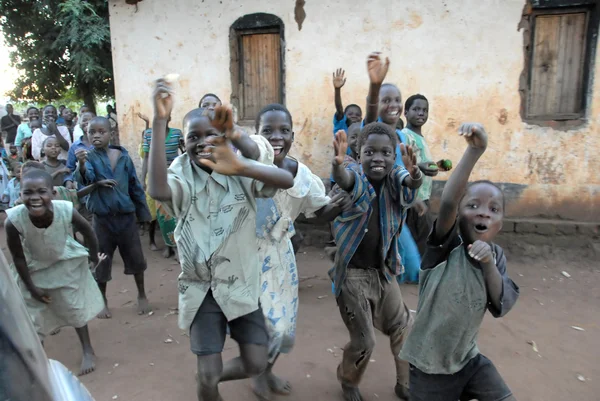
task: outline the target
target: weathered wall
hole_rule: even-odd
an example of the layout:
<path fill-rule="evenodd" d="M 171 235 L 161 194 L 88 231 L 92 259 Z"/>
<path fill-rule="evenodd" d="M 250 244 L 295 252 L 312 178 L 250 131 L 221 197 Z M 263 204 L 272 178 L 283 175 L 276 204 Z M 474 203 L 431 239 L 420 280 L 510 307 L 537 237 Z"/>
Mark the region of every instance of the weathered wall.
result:
<path fill-rule="evenodd" d="M 278 15 L 285 24 L 286 56 L 286 103 L 293 116 L 296 139 L 293 152 L 321 176 L 327 176 L 331 154 L 333 102 L 332 71 L 339 67 L 345 68 L 348 79 L 342 93 L 344 102 L 364 104 L 368 85 L 365 62 L 367 54 L 374 50 L 383 51 L 392 61 L 388 81 L 398 84 L 405 97 L 418 92 L 430 99 L 430 118 L 424 129 L 435 158 L 449 158 L 457 162 L 464 148 L 464 142 L 454 134 L 461 121 L 470 120 L 483 122 L 490 133 L 490 145 L 472 179 L 486 178 L 506 184 L 510 197 L 508 214 L 514 216 L 547 216 L 600 222 L 600 163 L 596 153 L 600 151 L 600 82 L 598 78 L 592 92 L 587 124 L 582 128 L 566 131 L 527 125 L 520 119 L 519 77 L 523 69 L 523 34 L 517 30 L 524 4 L 522 0 L 448 2 L 440 0 L 419 3 L 372 0 L 367 7 L 357 7 L 349 0 L 307 1 L 303 8 L 306 15 L 300 31 L 294 19 L 296 1 L 218 0 L 145 0 L 136 7 L 127 5 L 124 0 L 111 0 L 110 5 L 114 66 L 122 142 L 132 150 L 138 145 L 143 123 L 134 114 L 139 111 L 151 115 L 150 94 L 152 80 L 171 72 L 180 74 L 173 126 L 178 126 L 185 112 L 196 106 L 203 92 L 214 92 L 227 102 L 231 92 L 229 53 L 229 28 L 236 19 L 246 14 L 262 12 Z M 600 52 L 596 52 L 595 75 L 600 78 Z"/>

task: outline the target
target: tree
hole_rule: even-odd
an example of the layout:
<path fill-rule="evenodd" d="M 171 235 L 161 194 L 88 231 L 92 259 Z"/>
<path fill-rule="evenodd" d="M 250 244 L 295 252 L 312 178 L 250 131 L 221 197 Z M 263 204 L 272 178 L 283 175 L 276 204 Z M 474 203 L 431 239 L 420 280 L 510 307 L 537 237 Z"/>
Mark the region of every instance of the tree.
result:
<path fill-rule="evenodd" d="M 7 45 L 16 48 L 11 54 L 12 64 L 23 73 L 15 83 L 15 87 L 10 96 L 20 100 L 51 101 L 60 98 L 69 88 L 73 88 L 86 105 L 93 107 L 95 97 L 114 97 L 113 75 L 107 0 L 36 0 L 0 0 L 0 23 Z"/>

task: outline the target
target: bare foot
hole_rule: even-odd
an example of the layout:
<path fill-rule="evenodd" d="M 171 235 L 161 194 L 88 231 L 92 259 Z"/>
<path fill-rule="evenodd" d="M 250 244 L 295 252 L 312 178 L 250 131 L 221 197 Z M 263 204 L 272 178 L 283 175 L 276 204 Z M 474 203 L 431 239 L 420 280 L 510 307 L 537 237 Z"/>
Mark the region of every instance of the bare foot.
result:
<path fill-rule="evenodd" d="M 260 401 L 271 401 L 271 392 L 269 388 L 269 385 L 266 373 L 263 373 L 253 379 L 253 383 L 252 388 L 254 393 Z"/>
<path fill-rule="evenodd" d="M 137 311 L 138 309 L 138 315 L 143 315 L 148 313 L 153 310 L 152 309 L 146 297 L 142 298 L 138 298 L 138 306 Z"/>
<path fill-rule="evenodd" d="M 286 380 L 282 379 L 275 375 L 271 372 L 266 373 L 268 385 L 271 391 L 276 394 L 283 395 L 288 395 L 291 393 L 292 387 L 290 382 Z"/>
<path fill-rule="evenodd" d="M 151 243 L 149 247 L 151 251 L 157 251 L 160 249 L 155 245 L 157 244 Z"/>
<path fill-rule="evenodd" d="M 363 401 L 362 395 L 360 393 L 358 388 L 356 387 L 352 387 L 342 384 L 343 396 L 345 401 Z"/>
<path fill-rule="evenodd" d="M 54 330 L 50 333 L 51 336 L 58 335 L 56 334 L 60 333 L 61 329 L 59 328 Z"/>
<path fill-rule="evenodd" d="M 92 353 L 87 352 L 83 354 L 79 376 L 85 375 L 94 371 L 95 369 L 96 356 Z"/>
<path fill-rule="evenodd" d="M 170 258 L 173 254 L 173 251 L 171 247 L 166 246 L 162 254 L 162 256 L 166 259 Z"/>
<path fill-rule="evenodd" d="M 409 399 L 409 392 L 408 388 L 400 383 L 396 383 L 395 388 L 395 393 L 400 399 L 408 401 Z"/>
<path fill-rule="evenodd" d="M 112 315 L 108 307 L 106 305 L 104 308 L 97 316 L 100 319 L 108 319 L 112 318 Z"/>

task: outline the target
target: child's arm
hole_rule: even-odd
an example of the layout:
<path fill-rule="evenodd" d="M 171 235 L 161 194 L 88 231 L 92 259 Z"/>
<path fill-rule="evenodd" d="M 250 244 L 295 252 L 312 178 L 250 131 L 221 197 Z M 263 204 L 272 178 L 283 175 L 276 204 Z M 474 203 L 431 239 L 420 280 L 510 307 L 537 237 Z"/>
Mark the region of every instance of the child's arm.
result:
<path fill-rule="evenodd" d="M 343 166 L 344 160 L 348 146 L 346 133 L 342 130 L 341 130 L 336 133 L 333 144 L 335 153 L 332 163 L 332 172 L 334 180 L 340 188 L 349 193 L 353 189 L 355 182 L 355 175 Z"/>
<path fill-rule="evenodd" d="M 154 199 L 160 201 L 170 201 L 172 198 L 171 190 L 168 184 L 167 173 L 167 168 L 165 139 L 167 122 L 173 106 L 173 99 L 172 90 L 169 84 L 165 80 L 161 79 L 157 81 L 153 94 L 154 105 L 153 134 L 153 139 L 150 147 L 148 172 L 149 174 L 147 188 L 148 194 Z"/>
<path fill-rule="evenodd" d="M 145 122 L 145 129 L 143 133 L 142 134 L 142 141 L 145 135 L 145 132 L 149 129 L 150 125 L 149 118 L 140 112 L 139 113 L 138 111 L 137 116 Z"/>
<path fill-rule="evenodd" d="M 74 152 L 78 162 L 78 165 L 74 174 L 75 179 L 81 184 L 85 186 L 95 182 L 96 178 L 94 169 L 92 165 L 88 160 L 88 150 L 81 148 Z"/>
<path fill-rule="evenodd" d="M 75 155 L 75 151 L 73 147 L 71 147 L 68 152 L 66 165 L 67 167 L 70 171 L 72 173 L 74 172 L 77 166 L 77 159 Z"/>
<path fill-rule="evenodd" d="M 412 146 L 405 146 L 404 144 L 400 144 L 400 148 L 404 165 L 409 174 L 403 181 L 403 185 L 409 188 L 414 189 L 418 189 L 422 184 L 423 176 L 417 164 L 416 155 L 413 151 Z"/>
<path fill-rule="evenodd" d="M 477 123 L 464 123 L 459 130 L 459 134 L 466 139 L 468 146 L 454 172 L 450 177 L 444 187 L 441 198 L 438 218 L 435 227 L 434 238 L 439 241 L 445 237 L 455 224 L 459 203 L 466 189 L 469 177 L 475 165 L 487 147 L 487 135 L 482 125 Z"/>
<path fill-rule="evenodd" d="M 268 166 L 253 162 L 249 162 L 240 158 L 234 153 L 225 137 L 221 136 L 207 138 L 207 142 L 215 146 L 212 152 L 215 161 L 204 159 L 200 162 L 220 174 L 231 176 L 241 176 L 257 180 L 273 188 L 288 189 L 293 186 L 293 177 L 291 173 L 284 169 Z"/>
<path fill-rule="evenodd" d="M 97 265 L 99 261 L 99 248 L 97 238 L 91 225 L 80 214 L 77 210 L 73 209 L 72 224 L 76 230 L 82 234 L 84 238 L 85 243 L 88 248 L 90 261 L 95 265 Z"/>
<path fill-rule="evenodd" d="M 348 210 L 352 207 L 353 203 L 352 196 L 346 192 L 342 191 L 332 197 L 329 204 L 314 212 L 316 217 L 307 220 L 317 222 L 329 222 L 334 220 L 344 211 Z"/>
<path fill-rule="evenodd" d="M 99 187 L 103 187 L 112 188 L 116 187 L 118 185 L 117 181 L 116 181 L 112 179 L 107 179 L 105 180 L 101 180 L 85 187 L 77 191 L 76 194 L 79 199 L 83 198 L 88 195 L 90 194 Z"/>
<path fill-rule="evenodd" d="M 152 218 L 146 200 L 146 195 L 138 178 L 132 159 L 128 156 L 127 165 L 127 171 L 129 175 L 128 189 L 130 197 L 136 208 L 136 215 L 138 222 L 151 222 Z M 103 186 L 111 187 L 111 183 L 105 185 L 103 181 Z"/>
<path fill-rule="evenodd" d="M 345 118 L 343 105 L 341 95 L 341 89 L 344 85 L 346 81 L 345 74 L 344 70 L 340 68 L 336 70 L 333 74 L 333 83 L 335 91 L 335 100 L 336 114 L 335 116 L 336 120 L 340 121 Z"/>
<path fill-rule="evenodd" d="M 22 246 L 20 234 L 8 218 L 5 222 L 5 229 L 7 240 L 7 244 L 13 260 L 14 265 L 27 290 L 31 293 L 32 297 L 40 302 L 47 304 L 51 302 L 51 298 L 40 289 L 35 286 L 31 278 Z"/>
<path fill-rule="evenodd" d="M 57 141 L 63 150 L 68 151 L 70 146 L 69 142 L 67 140 L 62 134 L 54 122 L 48 122 L 47 125 L 48 131 L 56 137 Z"/>
<path fill-rule="evenodd" d="M 379 92 L 388 70 L 390 62 L 388 57 L 385 62 L 381 59 L 380 52 L 375 52 L 368 55 L 367 65 L 370 82 L 369 92 L 367 98 L 367 110 L 365 120 L 365 124 L 377 121 L 379 110 Z"/>
<path fill-rule="evenodd" d="M 144 155 L 142 163 L 141 183 L 144 190 L 145 192 L 147 188 L 147 186 L 146 182 L 147 182 L 148 167 L 149 153 L 144 151 Z"/>
<path fill-rule="evenodd" d="M 219 132 L 223 132 L 225 135 L 240 152 L 245 158 L 253 160 L 258 160 L 260 156 L 260 151 L 258 145 L 246 134 L 238 127 L 234 126 L 233 119 L 233 113 L 231 107 L 227 106 L 218 106 L 215 110 L 215 114 L 211 121 L 212 126 L 216 128 Z"/>

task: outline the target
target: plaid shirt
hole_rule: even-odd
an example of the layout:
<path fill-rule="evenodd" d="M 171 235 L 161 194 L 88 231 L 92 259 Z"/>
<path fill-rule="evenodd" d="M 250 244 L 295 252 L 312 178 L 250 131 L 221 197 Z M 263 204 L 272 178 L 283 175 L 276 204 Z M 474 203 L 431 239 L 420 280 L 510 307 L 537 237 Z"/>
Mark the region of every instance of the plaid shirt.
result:
<path fill-rule="evenodd" d="M 333 228 L 337 249 L 334 266 L 329 272 L 334 281 L 335 294 L 337 298 L 340 294 L 341 286 L 345 279 L 347 268 L 359 245 L 364 238 L 373 209 L 371 203 L 377 196 L 375 189 L 369 182 L 361 167 L 356 171 L 350 166 L 345 168 L 355 174 L 355 182 L 354 187 L 350 192 L 353 198 L 353 207 L 336 218 Z M 395 166 L 385 179 L 379 199 L 381 238 L 382 247 L 379 251 L 385 264 L 383 271 L 387 280 L 390 281 L 392 277 L 402 274 L 404 270 L 399 252 L 398 239 L 406 213 L 406 208 L 414 202 L 416 191 L 402 186 L 404 179 L 410 175 L 403 166 Z"/>

